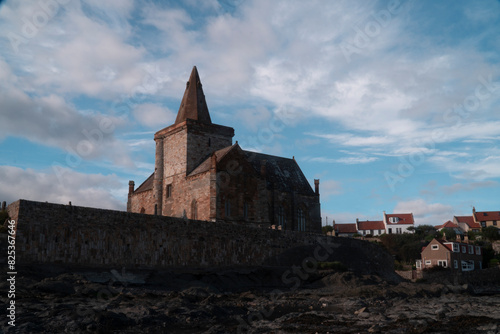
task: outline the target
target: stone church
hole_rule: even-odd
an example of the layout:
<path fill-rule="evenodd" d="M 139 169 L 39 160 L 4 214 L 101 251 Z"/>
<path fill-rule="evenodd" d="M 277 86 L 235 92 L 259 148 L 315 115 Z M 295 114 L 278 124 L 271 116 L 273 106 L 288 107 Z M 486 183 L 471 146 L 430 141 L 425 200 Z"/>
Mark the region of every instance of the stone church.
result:
<path fill-rule="evenodd" d="M 286 230 L 321 232 L 319 180 L 314 180 L 314 191 L 302 172 L 295 159 L 286 158 L 243 150 L 237 143 L 233 144 L 234 128 L 212 123 L 196 66 L 191 74 L 174 124 L 157 132 L 153 137 L 156 143 L 155 172 L 134 190 L 134 181 L 130 181 L 127 208 L 128 212 L 162 215 L 209 221 L 222 220 L 263 225 L 274 225 Z"/>

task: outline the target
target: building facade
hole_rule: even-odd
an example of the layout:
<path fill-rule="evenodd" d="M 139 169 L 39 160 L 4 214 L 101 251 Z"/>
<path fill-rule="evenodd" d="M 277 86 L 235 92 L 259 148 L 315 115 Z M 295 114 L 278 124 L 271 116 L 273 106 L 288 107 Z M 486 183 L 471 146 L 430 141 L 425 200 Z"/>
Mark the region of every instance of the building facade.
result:
<path fill-rule="evenodd" d="M 417 260 L 416 265 L 417 269 L 428 269 L 437 266 L 444 267 L 456 272 L 462 272 L 482 269 L 482 248 L 479 246 L 461 242 L 459 241 L 450 241 L 434 239 L 421 251 L 421 260 Z"/>
<path fill-rule="evenodd" d="M 474 222 L 483 228 L 490 227 L 488 226 L 493 226 L 497 228 L 497 229 L 500 228 L 500 211 L 477 211 L 477 213 L 474 206 L 473 208 L 473 216 Z"/>
<path fill-rule="evenodd" d="M 129 190 L 127 211 L 210 221 L 221 219 L 240 222 L 275 225 L 287 230 L 321 232 L 319 180 L 314 180 L 315 189 L 313 190 L 294 158 L 286 158 L 243 150 L 236 141 L 233 145 L 234 128 L 212 123 L 198 73 L 195 66 L 190 77 L 174 124 L 157 132 L 154 137 L 156 145 L 155 171 L 136 190 L 134 181 L 129 181 Z"/>

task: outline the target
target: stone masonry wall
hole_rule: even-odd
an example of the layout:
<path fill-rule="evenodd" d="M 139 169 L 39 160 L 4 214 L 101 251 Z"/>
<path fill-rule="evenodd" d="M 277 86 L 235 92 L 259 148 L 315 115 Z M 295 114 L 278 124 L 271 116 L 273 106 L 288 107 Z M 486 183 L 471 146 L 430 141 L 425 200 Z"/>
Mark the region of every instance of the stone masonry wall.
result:
<path fill-rule="evenodd" d="M 367 242 L 344 238 L 339 238 L 289 231 L 278 231 L 234 223 L 197 221 L 184 219 L 64 205 L 19 200 L 7 206 L 9 214 L 17 223 L 16 247 L 18 264 L 41 263 L 56 263 L 86 266 L 123 266 L 131 268 L 162 268 L 182 266 L 198 267 L 213 266 L 291 265 L 295 263 L 299 264 L 307 259 L 318 259 L 322 261 L 334 260 L 343 262 L 354 270 L 365 272 L 387 274 L 393 273 L 393 258 L 377 246 Z"/>

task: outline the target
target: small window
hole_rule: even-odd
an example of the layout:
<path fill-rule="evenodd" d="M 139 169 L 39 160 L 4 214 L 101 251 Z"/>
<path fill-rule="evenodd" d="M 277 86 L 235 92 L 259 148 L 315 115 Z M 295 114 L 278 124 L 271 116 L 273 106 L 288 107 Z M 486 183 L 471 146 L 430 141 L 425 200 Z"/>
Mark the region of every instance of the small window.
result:
<path fill-rule="evenodd" d="M 432 264 L 431 260 L 426 260 L 425 263 L 425 265 L 431 265 Z"/>
<path fill-rule="evenodd" d="M 422 264 L 421 260 L 416 260 L 416 267 L 417 269 L 421 269 L 422 268 Z"/>
<path fill-rule="evenodd" d="M 469 245 L 468 249 L 469 247 L 469 254 L 474 254 L 474 247 L 471 245 Z"/>
<path fill-rule="evenodd" d="M 457 252 L 461 251 L 459 249 L 459 245 L 457 243 L 453 243 L 453 252 Z"/>
<path fill-rule="evenodd" d="M 458 261 L 456 260 L 454 260 L 454 268 L 457 269 L 458 269 Z"/>
<path fill-rule="evenodd" d="M 466 261 L 461 261 L 462 267 L 462 271 L 470 271 L 474 270 L 474 261 L 470 260 Z"/>
<path fill-rule="evenodd" d="M 467 251 L 466 246 L 463 245 L 462 248 L 462 253 L 466 253 Z"/>
<path fill-rule="evenodd" d="M 476 251 L 476 255 L 481 255 L 481 247 L 479 246 L 475 246 Z"/>
<path fill-rule="evenodd" d="M 497 226 L 497 221 L 493 221 L 493 225 L 496 226 Z"/>
<path fill-rule="evenodd" d="M 169 198 L 172 196 L 172 184 L 168 184 L 166 188 L 166 197 Z"/>
<path fill-rule="evenodd" d="M 439 245 L 434 244 L 434 245 L 431 246 L 431 249 L 434 250 L 438 250 L 439 249 Z"/>
<path fill-rule="evenodd" d="M 226 217 L 230 217 L 231 215 L 231 207 L 229 199 L 227 199 L 225 203 L 225 215 Z"/>
<path fill-rule="evenodd" d="M 441 267 L 447 268 L 447 260 L 438 260 L 438 266 L 442 266 Z"/>
<path fill-rule="evenodd" d="M 484 229 L 486 226 L 486 222 L 482 221 L 481 224 L 481 225 Z"/>

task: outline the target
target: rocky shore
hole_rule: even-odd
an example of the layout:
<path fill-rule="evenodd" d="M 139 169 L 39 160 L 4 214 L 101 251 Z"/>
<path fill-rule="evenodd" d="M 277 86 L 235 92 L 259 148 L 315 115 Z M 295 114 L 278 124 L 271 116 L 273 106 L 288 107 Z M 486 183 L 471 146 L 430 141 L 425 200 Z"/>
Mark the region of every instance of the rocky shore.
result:
<path fill-rule="evenodd" d="M 288 268 L 227 268 L 223 270 L 200 270 L 144 271 L 72 269 L 27 267 L 19 271 L 16 295 L 16 327 L 7 326 L 5 306 L 0 309 L 2 330 L 7 333 L 233 333 L 500 333 L 500 294 L 478 295 L 471 286 L 445 283 L 416 283 L 384 279 L 374 275 L 360 275 L 349 271 L 329 270 L 316 270 L 310 273 L 293 272 Z M 0 301 L 6 306 L 7 298 L 3 293 Z M 8 286 L 2 282 L 0 288 L 3 292 Z"/>

